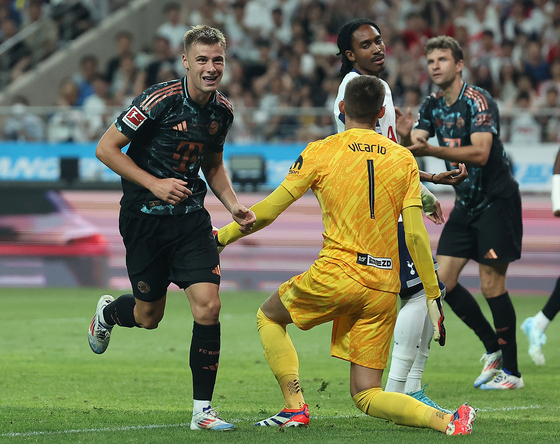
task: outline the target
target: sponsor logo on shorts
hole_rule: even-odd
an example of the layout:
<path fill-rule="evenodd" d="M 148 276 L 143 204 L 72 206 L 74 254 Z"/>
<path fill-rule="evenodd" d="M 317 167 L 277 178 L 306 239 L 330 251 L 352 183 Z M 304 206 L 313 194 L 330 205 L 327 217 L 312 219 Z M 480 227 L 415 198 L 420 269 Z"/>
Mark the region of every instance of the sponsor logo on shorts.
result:
<path fill-rule="evenodd" d="M 136 106 L 132 106 L 132 107 L 123 118 L 123 122 L 127 125 L 134 130 L 137 130 L 144 122 L 147 118 Z"/>
<path fill-rule="evenodd" d="M 218 266 L 214 267 L 216 268 L 212 270 L 213 275 L 214 274 L 218 274 L 216 275 L 221 276 L 221 272 L 219 264 Z"/>
<path fill-rule="evenodd" d="M 149 293 L 150 289 L 150 287 L 147 283 L 143 281 L 139 281 L 137 285 L 138 290 L 143 294 L 145 294 Z"/>
<path fill-rule="evenodd" d="M 375 267 L 376 268 L 389 270 L 393 269 L 393 263 L 391 258 L 380 258 L 374 257 L 368 254 L 358 253 L 357 258 L 357 263 L 362 265 Z"/>

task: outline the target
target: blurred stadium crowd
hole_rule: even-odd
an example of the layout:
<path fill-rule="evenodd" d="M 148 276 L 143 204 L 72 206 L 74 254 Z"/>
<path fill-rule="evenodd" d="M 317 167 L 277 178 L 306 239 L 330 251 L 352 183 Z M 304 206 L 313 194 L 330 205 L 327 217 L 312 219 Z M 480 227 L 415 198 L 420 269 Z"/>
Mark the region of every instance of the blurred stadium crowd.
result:
<path fill-rule="evenodd" d="M 502 135 L 506 142 L 525 144 L 560 141 L 560 0 L 188 0 L 181 2 L 160 2 L 165 22 L 158 28 L 151 47 L 134 51 L 134 34 L 123 30 L 117 34 L 110 62 L 102 66 L 94 55 L 84 54 L 79 65 L 59 84 L 59 96 L 53 112 L 39 114 L 25 96 L 14 97 L 8 114 L 1 114 L 1 139 L 22 141 L 81 142 L 97 140 L 118 112 L 150 84 L 183 76 L 184 71 L 180 61 L 183 34 L 194 24 L 206 24 L 220 28 L 228 39 L 226 71 L 221 88 L 235 106 L 235 121 L 228 139 L 230 143 L 307 142 L 336 132 L 330 110 L 338 88 L 340 63 L 336 41 L 338 30 L 347 20 L 362 16 L 372 18 L 380 26 L 386 46 L 386 79 L 392 88 L 395 105 L 415 110 L 432 88 L 425 66 L 423 48 L 429 38 L 443 33 L 454 37 L 464 46 L 466 68 L 462 77 L 468 82 L 489 90 L 498 101 L 502 115 Z M 4 88 L 21 74 L 100 23 L 110 14 L 127 5 L 132 0 L 0 0 L 0 87 Z"/>

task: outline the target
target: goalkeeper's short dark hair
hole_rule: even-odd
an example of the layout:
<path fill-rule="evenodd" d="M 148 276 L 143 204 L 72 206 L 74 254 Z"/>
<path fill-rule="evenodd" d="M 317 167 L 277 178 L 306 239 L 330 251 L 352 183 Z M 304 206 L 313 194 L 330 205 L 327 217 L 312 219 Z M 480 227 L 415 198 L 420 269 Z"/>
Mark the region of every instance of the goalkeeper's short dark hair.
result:
<path fill-rule="evenodd" d="M 361 123 L 370 123 L 377 120 L 383 106 L 386 92 L 383 84 L 377 77 L 368 75 L 362 75 L 349 81 L 345 90 L 344 99 L 345 113 L 347 117 L 356 122 Z"/>

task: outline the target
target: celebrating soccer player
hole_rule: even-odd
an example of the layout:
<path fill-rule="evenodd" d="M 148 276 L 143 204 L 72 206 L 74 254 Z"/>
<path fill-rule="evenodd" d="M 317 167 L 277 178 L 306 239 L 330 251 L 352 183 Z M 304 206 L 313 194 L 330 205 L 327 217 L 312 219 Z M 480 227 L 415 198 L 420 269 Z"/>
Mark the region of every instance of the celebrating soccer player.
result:
<path fill-rule="evenodd" d="M 223 145 L 233 119 L 232 107 L 227 98 L 217 90 L 224 72 L 226 40 L 220 30 L 201 25 L 194 27 L 185 34 L 182 61 L 187 72 L 184 78 L 151 86 L 134 100 L 107 131 L 98 144 L 96 154 L 101 161 L 122 177 L 123 194 L 119 222 L 120 230 L 126 249 L 126 263 L 133 293 L 121 296 L 115 300 L 107 294 L 100 298 L 88 333 L 91 349 L 99 354 L 106 350 L 114 325 L 156 329 L 164 314 L 167 288 L 171 281 L 184 289 L 190 303 L 194 321 L 190 354 L 190 367 L 192 372 L 194 405 L 191 429 L 234 430 L 236 426 L 221 419 L 210 406 L 216 379 L 220 351 L 219 296 L 220 270 L 218 253 L 214 239 L 210 217 L 203 204 L 208 187 L 199 176 L 200 168 L 212 190 L 244 230 L 250 230 L 255 221 L 255 214 L 239 203 L 223 161 Z M 126 154 L 120 151 L 130 143 Z"/>

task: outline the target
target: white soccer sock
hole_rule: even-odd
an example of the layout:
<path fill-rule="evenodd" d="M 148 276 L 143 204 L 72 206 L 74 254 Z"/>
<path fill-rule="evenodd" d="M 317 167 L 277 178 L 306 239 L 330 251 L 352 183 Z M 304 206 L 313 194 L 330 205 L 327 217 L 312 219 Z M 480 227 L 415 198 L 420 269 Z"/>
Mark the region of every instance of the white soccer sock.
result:
<path fill-rule="evenodd" d="M 405 393 L 405 387 L 406 381 L 398 381 L 389 377 L 388 377 L 385 389 L 386 392 L 390 392 Z"/>
<path fill-rule="evenodd" d="M 544 315 L 542 311 L 541 311 L 534 316 L 534 327 L 543 332 L 545 332 L 545 331 L 548 326 L 550 322 L 550 320 Z"/>
<path fill-rule="evenodd" d="M 405 388 L 405 393 L 413 393 L 422 390 L 422 377 L 429 354 L 431 340 L 434 332 L 432 324 L 428 315 L 426 315 L 423 328 L 420 342 L 414 362 L 409 372 Z"/>
<path fill-rule="evenodd" d="M 202 410 L 211 406 L 211 401 L 207 400 L 193 400 L 193 415 L 195 414 L 204 411 Z"/>
<path fill-rule="evenodd" d="M 404 393 L 406 383 L 410 371 L 416 358 L 424 325 L 424 321 L 427 315 L 427 307 L 424 291 L 409 298 L 401 299 L 401 307 L 398 314 L 394 332 L 394 342 L 390 368 L 388 378 L 388 382 L 385 390 Z"/>

